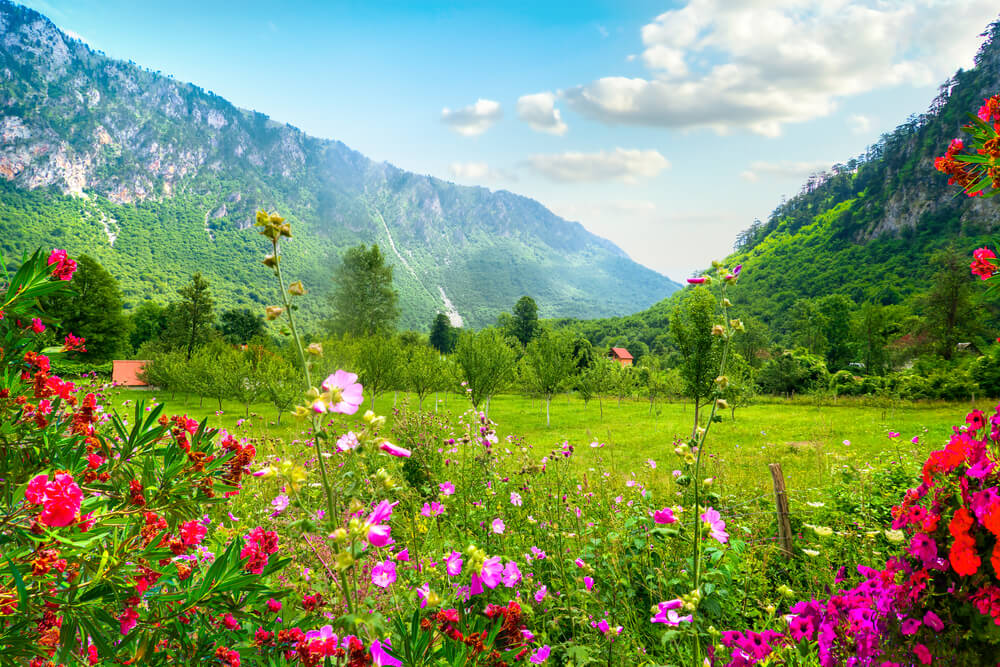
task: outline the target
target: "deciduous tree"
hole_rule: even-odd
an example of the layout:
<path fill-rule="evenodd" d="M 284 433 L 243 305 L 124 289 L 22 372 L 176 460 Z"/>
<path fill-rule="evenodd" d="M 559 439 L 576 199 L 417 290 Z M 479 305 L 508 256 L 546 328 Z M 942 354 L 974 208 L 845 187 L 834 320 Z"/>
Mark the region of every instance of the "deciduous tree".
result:
<path fill-rule="evenodd" d="M 334 334 L 348 333 L 358 336 L 369 336 L 394 332 L 399 315 L 398 293 L 393 287 L 393 267 L 387 263 L 377 244 L 370 247 L 363 244 L 347 249 L 334 275 L 335 286 L 330 296 L 333 315 L 329 325 Z"/>

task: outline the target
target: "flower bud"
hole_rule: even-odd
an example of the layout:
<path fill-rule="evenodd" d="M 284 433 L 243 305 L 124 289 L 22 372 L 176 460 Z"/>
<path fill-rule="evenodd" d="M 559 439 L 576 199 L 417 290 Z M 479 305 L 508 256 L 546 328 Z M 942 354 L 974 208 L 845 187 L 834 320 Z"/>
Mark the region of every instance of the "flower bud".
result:
<path fill-rule="evenodd" d="M 716 400 L 716 404 L 718 408 L 723 410 L 729 408 L 728 402 L 724 399 L 720 398 Z"/>
<path fill-rule="evenodd" d="M 727 376 L 721 375 L 715 379 L 715 383 L 720 390 L 725 390 L 729 385 L 729 380 Z"/>
<path fill-rule="evenodd" d="M 279 264 L 279 259 L 276 255 L 270 254 L 265 257 L 265 259 L 261 261 L 264 265 L 270 268 L 274 268 Z"/>
<path fill-rule="evenodd" d="M 314 356 L 322 356 L 323 352 L 322 344 L 318 343 L 311 343 L 306 347 L 306 352 Z"/>
<path fill-rule="evenodd" d="M 727 298 L 723 298 L 721 304 L 725 307 L 732 307 L 732 302 Z"/>
<path fill-rule="evenodd" d="M 734 319 L 729 321 L 732 328 L 736 330 L 741 332 L 745 332 L 745 326 L 742 321 L 743 320 L 738 319 Z"/>
<path fill-rule="evenodd" d="M 713 336 L 717 336 L 724 337 L 726 333 L 724 328 L 722 324 L 717 324 L 712 327 L 711 333 Z"/>
<path fill-rule="evenodd" d="M 306 294 L 306 291 L 301 281 L 295 281 L 289 285 L 288 290 L 289 293 L 296 296 L 301 296 Z"/>
<path fill-rule="evenodd" d="M 265 316 L 267 321 L 272 321 L 279 317 L 284 311 L 284 308 L 277 306 L 267 306 L 265 309 Z"/>

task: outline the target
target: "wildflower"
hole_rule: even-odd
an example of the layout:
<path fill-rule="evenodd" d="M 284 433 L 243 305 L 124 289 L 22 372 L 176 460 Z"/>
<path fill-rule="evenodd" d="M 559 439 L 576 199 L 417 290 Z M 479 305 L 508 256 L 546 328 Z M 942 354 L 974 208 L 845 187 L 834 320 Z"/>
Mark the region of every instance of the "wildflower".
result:
<path fill-rule="evenodd" d="M 77 262 L 68 258 L 66 250 L 60 249 L 54 249 L 46 261 L 49 266 L 56 265 L 51 274 L 53 278 L 65 281 L 70 281 L 77 268 Z"/>
<path fill-rule="evenodd" d="M 520 494 L 512 491 L 510 494 L 510 500 L 511 504 L 518 507 L 522 506 L 522 498 Z"/>
<path fill-rule="evenodd" d="M 512 588 L 516 587 L 522 581 L 522 575 L 516 562 L 510 561 L 505 566 L 503 571 L 502 580 L 505 587 Z"/>
<path fill-rule="evenodd" d="M 448 482 L 440 483 L 439 486 L 439 490 L 442 495 L 448 496 L 454 494 L 455 490 L 454 484 L 449 481 Z"/>
<path fill-rule="evenodd" d="M 360 443 L 356 434 L 352 431 L 348 431 L 337 440 L 336 445 L 336 451 L 341 452 L 349 451 L 357 448 Z"/>
<path fill-rule="evenodd" d="M 939 616 L 932 611 L 927 611 L 923 620 L 926 625 L 936 632 L 940 632 L 944 629 L 944 625 Z"/>
<path fill-rule="evenodd" d="M 707 525 L 710 532 L 710 536 L 715 539 L 721 544 L 725 544 L 729 538 L 729 534 L 725 531 L 726 523 L 721 518 L 719 512 L 710 507 L 700 517 Z"/>
<path fill-rule="evenodd" d="M 46 329 L 45 324 L 38 318 L 33 318 L 31 322 L 30 328 L 34 333 L 39 334 L 43 333 Z"/>
<path fill-rule="evenodd" d="M 682 617 L 676 611 L 684 606 L 684 601 L 679 598 L 658 603 L 656 615 L 650 619 L 652 623 L 661 623 L 672 626 L 677 626 L 682 622 L 692 622 L 694 616 L 690 615 Z"/>
<path fill-rule="evenodd" d="M 671 508 L 667 507 L 656 511 L 653 513 L 654 522 L 658 524 L 671 524 L 676 522 L 676 519 Z"/>
<path fill-rule="evenodd" d="M 326 411 L 331 412 L 352 415 L 356 412 L 363 401 L 363 386 L 357 382 L 357 375 L 338 369 L 335 373 L 327 377 L 321 385 L 322 391 L 329 395 L 329 401 L 320 400 L 326 407 Z"/>
<path fill-rule="evenodd" d="M 505 530 L 505 523 L 501 518 L 497 518 L 492 521 L 491 527 L 494 534 L 503 534 Z"/>
<path fill-rule="evenodd" d="M 914 652 L 921 664 L 930 665 L 933 661 L 933 657 L 930 652 L 924 644 L 917 644 L 914 648 Z"/>
<path fill-rule="evenodd" d="M 972 274 L 979 277 L 982 280 L 986 280 L 993 276 L 996 271 L 996 265 L 992 260 L 996 260 L 996 256 L 994 252 L 988 248 L 984 247 L 978 249 L 973 252 L 973 256 L 974 260 L 970 266 Z"/>
<path fill-rule="evenodd" d="M 583 579 L 586 590 L 590 591 L 592 590 L 594 581 L 592 577 L 586 575 Z"/>
<path fill-rule="evenodd" d="M 462 555 L 458 552 L 453 551 L 450 555 L 445 558 L 446 571 L 449 576 L 456 576 L 460 574 L 462 570 L 463 562 Z"/>
<path fill-rule="evenodd" d="M 803 549 L 803 553 L 811 557 L 815 557 L 819 555 L 820 555 L 820 551 L 815 550 L 811 549 Z"/>
<path fill-rule="evenodd" d="M 270 598 L 266 603 L 268 611 L 271 613 L 279 613 L 282 607 L 282 603 L 274 598 Z"/>
<path fill-rule="evenodd" d="M 503 569 L 500 556 L 488 558 L 484 561 L 480 574 L 482 581 L 488 588 L 493 589 L 500 583 L 502 575 Z"/>
<path fill-rule="evenodd" d="M 373 584 L 382 588 L 386 588 L 397 580 L 396 566 L 395 561 L 387 560 L 376 565 L 373 569 L 371 575 L 371 579 Z"/>
<path fill-rule="evenodd" d="M 547 595 L 547 585 L 542 585 L 540 589 L 534 594 L 534 598 L 536 602 L 540 603 L 544 600 Z"/>
<path fill-rule="evenodd" d="M 551 650 L 547 644 L 538 649 L 529 657 L 529 661 L 533 664 L 542 664 L 547 660 L 550 654 Z"/>
<path fill-rule="evenodd" d="M 280 494 L 273 499 L 271 503 L 274 508 L 274 516 L 283 513 L 288 508 L 290 500 L 288 496 L 284 494 Z"/>
<path fill-rule="evenodd" d="M 420 514 L 426 517 L 435 517 L 443 513 L 444 509 L 442 503 L 435 501 L 429 504 L 424 502 Z"/>
<path fill-rule="evenodd" d="M 51 527 L 61 527 L 71 525 L 78 515 L 81 506 L 83 495 L 82 491 L 70 474 L 57 472 L 51 481 L 46 474 L 38 475 L 30 481 L 25 492 L 25 498 L 31 503 L 43 505 L 43 510 L 39 517 L 40 522 Z"/>
<path fill-rule="evenodd" d="M 389 454 L 394 456 L 407 458 L 411 456 L 411 452 L 410 450 L 396 445 L 387 441 L 383 441 L 380 446 L 381 450 Z"/>
<path fill-rule="evenodd" d="M 706 282 L 707 278 L 704 276 L 699 276 L 701 277 L 688 278 L 687 281 L 690 284 L 702 284 Z"/>
<path fill-rule="evenodd" d="M 402 663 L 384 650 L 383 643 L 376 639 L 374 640 L 369 649 L 372 655 L 373 663 L 376 667 L 401 667 Z M 389 646 L 388 639 L 384 645 Z"/>
<path fill-rule="evenodd" d="M 71 333 L 68 333 L 64 338 L 64 345 L 62 349 L 63 352 L 68 352 L 72 351 L 83 352 L 87 351 L 84 345 L 86 338 L 78 337 Z"/>

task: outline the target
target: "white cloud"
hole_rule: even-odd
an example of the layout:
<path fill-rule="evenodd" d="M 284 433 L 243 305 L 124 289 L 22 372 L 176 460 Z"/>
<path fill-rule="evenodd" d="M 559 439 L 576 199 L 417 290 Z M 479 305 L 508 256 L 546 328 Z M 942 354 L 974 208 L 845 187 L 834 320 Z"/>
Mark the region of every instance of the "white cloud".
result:
<path fill-rule="evenodd" d="M 671 166 L 669 161 L 656 150 L 648 150 L 616 148 L 612 151 L 602 151 L 594 153 L 568 152 L 558 154 L 536 155 L 530 157 L 527 163 L 532 169 L 552 181 L 563 183 L 598 182 L 619 181 L 627 183 L 634 183 L 640 180 L 654 177 L 661 171 Z"/>
<path fill-rule="evenodd" d="M 520 119 L 528 123 L 531 128 L 540 132 L 544 132 L 561 136 L 567 131 L 568 127 L 562 120 L 560 111 L 555 108 L 555 95 L 549 91 L 540 93 L 521 96 L 517 103 L 517 112 Z"/>
<path fill-rule="evenodd" d="M 487 162 L 455 162 L 450 164 L 449 168 L 449 172 L 452 177 L 458 181 L 469 183 L 479 184 L 487 182 L 506 181 L 517 181 L 516 177 L 505 170 L 491 168 Z"/>
<path fill-rule="evenodd" d="M 460 134 L 467 136 L 475 136 L 483 133 L 503 117 L 500 102 L 480 98 L 473 104 L 460 109 L 452 110 L 446 107 L 441 110 L 441 121 Z"/>
<path fill-rule="evenodd" d="M 858 134 L 863 134 L 869 131 L 872 126 L 872 120 L 870 117 L 860 114 L 851 114 L 847 121 L 853 133 Z"/>
<path fill-rule="evenodd" d="M 742 179 L 749 182 L 758 182 L 761 178 L 782 179 L 795 179 L 800 180 L 816 173 L 828 170 L 835 163 L 831 161 L 783 161 L 777 162 L 755 161 L 741 175 Z"/>
<path fill-rule="evenodd" d="M 832 113 L 840 98 L 899 84 L 925 85 L 952 73 L 959 66 L 969 66 L 980 41 L 975 38 L 997 14 L 996 0 L 688 0 L 683 7 L 663 13 L 642 29 L 643 61 L 651 75 L 645 78 L 610 76 L 562 92 L 574 110 L 604 122 L 667 127 L 710 127 L 721 133 L 742 127 L 766 136 L 778 136 L 784 124 L 801 122 Z"/>

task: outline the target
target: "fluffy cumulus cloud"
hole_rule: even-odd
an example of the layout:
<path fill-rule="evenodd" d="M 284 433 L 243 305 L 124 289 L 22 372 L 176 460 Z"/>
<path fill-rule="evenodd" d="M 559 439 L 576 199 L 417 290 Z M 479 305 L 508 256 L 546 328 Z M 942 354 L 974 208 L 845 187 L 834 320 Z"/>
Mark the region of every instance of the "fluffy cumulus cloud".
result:
<path fill-rule="evenodd" d="M 467 136 L 476 136 L 482 134 L 503 117 L 502 109 L 499 102 L 480 98 L 473 104 L 460 109 L 453 110 L 446 107 L 441 110 L 441 121 L 460 134 Z"/>
<path fill-rule="evenodd" d="M 555 95 L 549 91 L 540 93 L 521 96 L 518 100 L 517 105 L 518 117 L 536 131 L 562 136 L 567 131 L 568 127 L 563 121 L 559 110 L 555 108 Z"/>
<path fill-rule="evenodd" d="M 561 183 L 574 183 L 618 181 L 628 183 L 633 183 L 654 177 L 670 165 L 669 161 L 656 150 L 648 150 L 616 148 L 610 151 L 602 151 L 593 153 L 569 152 L 531 156 L 527 161 L 527 165 L 536 172 L 553 181 Z"/>
<path fill-rule="evenodd" d="M 980 33 L 997 14 L 996 0 L 688 0 L 684 6 L 661 14 L 641 30 L 644 50 L 640 58 L 650 73 L 644 77 L 609 76 L 562 92 L 567 101 L 576 111 L 604 122 L 669 127 L 710 127 L 721 133 L 740 127 L 766 136 L 777 136 L 784 124 L 801 122 L 832 113 L 839 98 L 899 84 L 927 85 L 972 62 Z"/>

